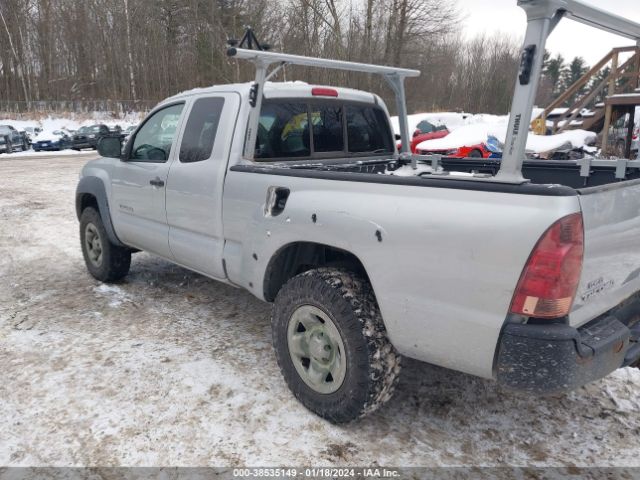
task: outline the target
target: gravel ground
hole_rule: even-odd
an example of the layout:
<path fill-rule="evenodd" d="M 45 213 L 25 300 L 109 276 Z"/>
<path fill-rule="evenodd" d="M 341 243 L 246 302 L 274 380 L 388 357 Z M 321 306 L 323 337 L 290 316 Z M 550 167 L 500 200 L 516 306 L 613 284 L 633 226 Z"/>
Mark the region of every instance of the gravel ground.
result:
<path fill-rule="evenodd" d="M 130 275 L 119 285 L 102 285 L 87 274 L 80 252 L 73 201 L 78 171 L 88 156 L 76 157 L 0 159 L 0 461 L 0 465 L 28 466 L 205 465 L 357 465 L 420 466 L 471 465 L 640 466 L 640 369 L 622 369 L 605 379 L 563 396 L 543 399 L 501 391 L 494 383 L 414 361 L 406 361 L 398 393 L 385 408 L 359 423 L 337 427 L 315 417 L 293 399 L 281 377 L 270 345 L 269 306 L 242 291 L 215 282 L 143 253 L 135 254 Z"/>

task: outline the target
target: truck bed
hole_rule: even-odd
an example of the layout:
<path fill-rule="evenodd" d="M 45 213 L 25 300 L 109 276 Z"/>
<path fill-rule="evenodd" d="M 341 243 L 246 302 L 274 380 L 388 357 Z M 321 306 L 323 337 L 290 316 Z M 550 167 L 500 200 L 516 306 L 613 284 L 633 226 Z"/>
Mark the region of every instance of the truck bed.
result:
<path fill-rule="evenodd" d="M 616 184 L 624 180 L 616 178 L 616 162 L 612 161 L 610 166 L 589 166 L 589 176 L 581 176 L 581 164 L 574 161 L 535 160 L 525 161 L 523 165 L 523 176 L 531 181 L 523 185 L 502 184 L 490 181 L 482 182 L 471 182 L 465 178 L 455 179 L 446 175 L 399 176 L 385 175 L 387 171 L 398 167 L 398 162 L 388 160 L 356 161 L 334 161 L 330 163 L 304 163 L 252 165 L 239 165 L 231 168 L 238 171 L 250 170 L 256 173 L 296 176 L 337 180 L 433 186 L 478 190 L 501 191 L 525 194 L 554 195 L 575 195 L 577 191 Z M 500 167 L 500 159 L 462 159 L 445 157 L 441 159 L 440 164 L 446 172 L 478 173 L 492 176 L 496 175 Z M 627 170 L 625 181 L 640 179 L 640 169 L 632 168 Z M 363 174 L 363 177 L 353 175 L 354 173 Z"/>
<path fill-rule="evenodd" d="M 254 164 L 233 166 L 230 170 L 306 179 L 381 184 L 377 191 L 381 198 L 387 196 L 385 185 L 420 187 L 488 193 L 492 199 L 497 194 L 508 194 L 545 197 L 573 197 L 583 215 L 585 239 L 585 254 L 580 286 L 569 320 L 571 325 L 580 326 L 619 304 L 639 290 L 640 286 L 640 218 L 637 213 L 640 202 L 640 169 L 628 168 L 625 181 L 616 178 L 617 162 L 612 161 L 610 166 L 590 166 L 589 176 L 581 176 L 581 163 L 570 161 L 525 161 L 523 169 L 524 176 L 532 181 L 523 184 L 501 183 L 493 181 L 489 176 L 498 172 L 500 160 L 479 160 L 443 158 L 440 163 L 445 171 L 486 174 L 487 178 L 473 179 L 469 177 L 426 173 L 420 176 L 389 175 L 388 170 L 398 168 L 400 161 L 380 160 L 356 161 L 333 161 L 329 163 Z M 521 217 L 507 221 L 514 229 L 526 228 L 532 217 L 524 209 Z M 472 203 L 482 203 L 484 197 L 459 193 Z M 484 213 L 501 218 L 502 214 L 493 207 L 494 211 Z M 537 234 L 528 240 L 534 243 L 539 238 Z M 425 198 L 431 198 L 433 193 L 425 192 Z M 420 163 L 422 169 L 430 164 Z M 369 184 L 361 190 L 372 189 Z M 545 202 L 537 201 L 537 205 L 542 206 Z M 514 236 L 513 230 L 506 235 Z"/>

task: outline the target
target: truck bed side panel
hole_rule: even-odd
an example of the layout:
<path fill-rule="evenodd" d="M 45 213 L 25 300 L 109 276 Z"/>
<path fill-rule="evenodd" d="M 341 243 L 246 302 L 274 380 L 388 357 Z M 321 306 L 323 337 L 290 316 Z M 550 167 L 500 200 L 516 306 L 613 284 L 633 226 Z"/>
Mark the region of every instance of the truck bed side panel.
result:
<path fill-rule="evenodd" d="M 321 243 L 346 250 L 357 256 L 364 265 L 373 285 L 390 338 L 402 354 L 432 363 L 491 378 L 496 343 L 522 269 L 539 237 L 555 220 L 579 210 L 577 197 L 539 196 L 440 188 L 325 180 L 230 171 L 227 176 L 224 201 L 225 257 L 229 279 L 262 298 L 264 273 L 271 257 L 283 246 L 300 241 Z M 272 186 L 289 188 L 291 192 L 283 213 L 275 217 L 265 216 L 264 209 L 267 191 Z"/>

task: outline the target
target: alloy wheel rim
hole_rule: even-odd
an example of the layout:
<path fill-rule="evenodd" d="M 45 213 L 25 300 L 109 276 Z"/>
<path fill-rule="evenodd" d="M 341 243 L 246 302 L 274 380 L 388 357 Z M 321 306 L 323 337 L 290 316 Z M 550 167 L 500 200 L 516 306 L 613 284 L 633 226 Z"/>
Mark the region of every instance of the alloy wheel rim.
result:
<path fill-rule="evenodd" d="M 340 388 L 346 375 L 346 361 L 344 345 L 340 334 L 336 326 L 327 313 L 313 305 L 304 305 L 297 308 L 290 317 L 287 332 L 287 340 L 290 357 L 298 374 L 307 385 L 318 393 L 327 394 L 333 393 Z"/>
<path fill-rule="evenodd" d="M 103 250 L 100 236 L 96 226 L 90 222 L 85 228 L 85 245 L 88 257 L 91 263 L 96 267 L 100 267 L 102 263 Z"/>

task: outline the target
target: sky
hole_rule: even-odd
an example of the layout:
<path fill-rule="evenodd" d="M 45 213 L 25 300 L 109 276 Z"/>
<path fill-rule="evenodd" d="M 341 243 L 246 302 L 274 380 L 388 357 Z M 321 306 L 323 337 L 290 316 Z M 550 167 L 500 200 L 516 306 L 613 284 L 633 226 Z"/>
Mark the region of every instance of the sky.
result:
<path fill-rule="evenodd" d="M 468 37 L 483 33 L 491 33 L 497 31 L 505 32 L 522 42 L 526 28 L 526 16 L 523 10 L 517 6 L 517 0 L 458 0 L 458 4 L 462 14 L 466 17 L 464 21 L 463 30 Z M 548 40 L 547 49 L 551 51 L 553 55 L 560 53 L 567 59 L 571 59 L 576 56 L 581 56 L 586 59 L 589 64 L 594 64 L 607 54 L 614 47 L 633 45 L 634 41 L 588 27 L 572 20 L 565 19 L 561 21 Z M 622 16 L 640 23 L 640 0 L 582 0 L 583 2 Z"/>

